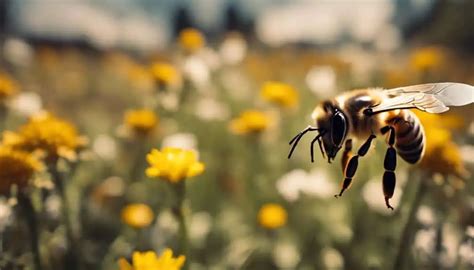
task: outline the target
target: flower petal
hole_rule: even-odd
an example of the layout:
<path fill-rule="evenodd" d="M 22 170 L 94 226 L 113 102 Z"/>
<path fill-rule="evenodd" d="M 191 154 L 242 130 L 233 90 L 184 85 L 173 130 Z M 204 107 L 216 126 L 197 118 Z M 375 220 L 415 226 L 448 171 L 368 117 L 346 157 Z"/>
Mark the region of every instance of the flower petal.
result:
<path fill-rule="evenodd" d="M 201 174 L 205 169 L 205 165 L 203 163 L 199 162 L 196 162 L 190 166 L 188 171 L 187 173 L 187 177 L 192 177 Z"/>
<path fill-rule="evenodd" d="M 146 169 L 146 175 L 149 177 L 156 177 L 160 176 L 160 170 L 154 167 L 150 167 Z"/>

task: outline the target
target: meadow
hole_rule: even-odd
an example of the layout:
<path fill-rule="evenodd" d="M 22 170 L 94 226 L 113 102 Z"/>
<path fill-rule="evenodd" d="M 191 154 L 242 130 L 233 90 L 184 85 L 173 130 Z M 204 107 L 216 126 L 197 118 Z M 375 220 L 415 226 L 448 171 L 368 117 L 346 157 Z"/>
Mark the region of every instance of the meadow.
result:
<path fill-rule="evenodd" d="M 362 158 L 352 186 L 342 197 L 336 199 L 343 177 L 339 159 L 329 165 L 317 149 L 315 163 L 310 162 L 309 138 L 303 138 L 291 159 L 287 159 L 290 139 L 311 122 L 310 115 L 316 105 L 323 100 L 353 89 L 372 87 L 388 88 L 430 82 L 453 81 L 474 85 L 473 59 L 449 48 L 426 44 L 412 44 L 394 53 L 376 52 L 353 44 L 328 49 L 288 46 L 269 48 L 236 32 L 211 40 L 195 29 L 185 29 L 169 48 L 146 55 L 117 50 L 103 51 L 69 45 L 30 44 L 20 41 L 2 58 L 0 82 L 0 119 L 2 138 L 0 149 L 0 269 L 118 269 L 122 270 L 233 269 L 472 269 L 474 265 L 474 187 L 472 181 L 474 165 L 474 106 L 456 108 L 447 113 L 436 115 L 417 112 L 427 133 L 426 156 L 420 164 L 411 166 L 400 159 L 396 172 L 398 179 L 391 211 L 385 205 L 382 189 L 383 159 L 386 148 L 382 137 L 366 156 Z"/>

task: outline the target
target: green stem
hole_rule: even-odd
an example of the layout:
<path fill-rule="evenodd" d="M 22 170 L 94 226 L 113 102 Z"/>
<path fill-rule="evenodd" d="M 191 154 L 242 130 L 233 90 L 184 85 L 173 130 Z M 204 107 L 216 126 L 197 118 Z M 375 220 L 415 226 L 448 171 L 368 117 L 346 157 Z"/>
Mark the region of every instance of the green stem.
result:
<path fill-rule="evenodd" d="M 61 174 L 57 169 L 57 164 L 55 163 L 49 166 L 49 170 L 62 201 L 62 208 L 61 206 L 62 216 L 66 232 L 66 238 L 68 243 L 68 247 L 67 252 L 65 256 L 65 265 L 67 269 L 81 269 L 80 264 L 79 257 L 76 253 L 80 252 L 80 247 L 79 240 L 75 236 L 72 224 L 70 218 L 69 203 L 63 178 Z"/>
<path fill-rule="evenodd" d="M 409 254 L 410 248 L 412 245 L 414 235 L 416 227 L 416 213 L 417 213 L 425 194 L 426 194 L 427 188 L 426 179 L 420 178 L 416 192 L 415 197 L 412 203 L 411 208 L 400 238 L 398 249 L 394 262 L 393 270 L 405 269 L 405 263 Z"/>
<path fill-rule="evenodd" d="M 437 225 L 436 231 L 435 244 L 435 252 L 434 269 L 437 270 L 442 269 L 441 261 L 440 257 L 441 258 L 443 251 L 443 226 L 442 222 L 439 222 Z"/>
<path fill-rule="evenodd" d="M 188 100 L 191 93 L 191 87 L 192 87 L 190 82 L 186 81 L 185 81 L 181 92 L 179 98 L 179 102 L 178 107 L 181 111 L 182 109 L 182 107 L 187 101 Z"/>
<path fill-rule="evenodd" d="M 136 245 L 137 250 L 144 251 L 150 250 L 151 248 L 149 243 L 150 241 L 150 237 L 149 233 L 148 228 L 140 228 L 136 230 L 135 231 L 135 235 L 137 244 Z"/>
<path fill-rule="evenodd" d="M 5 105 L 4 104 L 0 104 L 0 131 L 1 131 L 5 130 L 7 115 L 8 115 L 8 111 Z"/>
<path fill-rule="evenodd" d="M 254 198 L 254 200 L 244 200 L 249 201 L 251 210 L 252 216 L 254 216 L 256 210 L 260 205 L 262 201 L 265 194 L 264 190 L 258 188 L 263 184 L 257 181 L 260 181 L 259 176 L 260 172 L 265 171 L 265 164 L 264 162 L 262 145 L 260 143 L 260 134 L 255 134 L 248 138 L 250 144 L 249 149 L 252 149 L 250 155 L 248 159 L 249 163 L 247 167 L 248 172 L 245 183 L 246 187 L 245 192 L 245 197 Z"/>
<path fill-rule="evenodd" d="M 183 180 L 178 183 L 174 185 L 177 198 L 177 204 L 173 211 L 174 214 L 178 221 L 179 225 L 179 254 L 188 257 L 188 234 L 187 230 L 186 223 L 183 206 L 184 201 L 185 197 L 185 180 Z M 184 270 L 188 269 L 189 263 L 185 263 L 183 268 Z"/>
<path fill-rule="evenodd" d="M 18 201 L 23 210 L 29 230 L 30 234 L 31 248 L 32 249 L 34 265 L 36 270 L 42 270 L 41 262 L 41 258 L 39 248 L 39 241 L 38 222 L 36 216 L 35 210 L 32 203 L 30 198 L 24 193 L 20 192 L 18 196 Z"/>
<path fill-rule="evenodd" d="M 165 111 L 162 104 L 162 98 L 164 95 L 165 94 L 164 91 L 157 90 L 154 94 L 152 98 L 154 99 L 153 108 L 152 108 L 156 115 L 161 118 L 165 116 Z"/>
<path fill-rule="evenodd" d="M 138 138 L 136 155 L 134 161 L 132 164 L 133 167 L 130 170 L 129 181 L 130 183 L 135 182 L 143 178 L 142 176 L 143 174 L 144 169 L 142 165 L 145 163 L 146 147 L 146 143 L 145 138 Z"/>

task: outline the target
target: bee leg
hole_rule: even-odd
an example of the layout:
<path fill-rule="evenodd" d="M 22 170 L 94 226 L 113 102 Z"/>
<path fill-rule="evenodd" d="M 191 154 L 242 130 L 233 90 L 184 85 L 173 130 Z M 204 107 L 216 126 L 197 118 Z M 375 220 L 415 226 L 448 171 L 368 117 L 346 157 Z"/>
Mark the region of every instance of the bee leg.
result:
<path fill-rule="evenodd" d="M 310 148 L 311 162 L 314 162 L 314 145 L 316 141 L 318 142 L 321 152 L 324 158 L 324 152 L 322 148 L 321 141 L 321 137 L 324 133 L 321 134 L 317 135 L 311 142 Z"/>
<path fill-rule="evenodd" d="M 384 160 L 384 167 L 385 171 L 383 177 L 383 190 L 385 198 L 385 203 L 388 208 L 393 210 L 393 208 L 390 204 L 389 201 L 392 197 L 394 193 L 396 182 L 396 176 L 394 172 L 397 164 L 396 155 L 396 151 L 393 146 L 395 143 L 395 131 L 392 126 L 388 126 L 381 129 L 382 134 L 389 132 L 389 136 L 388 143 L 389 147 L 387 150 Z"/>
<path fill-rule="evenodd" d="M 353 176 L 354 176 L 358 166 L 358 158 L 366 155 L 368 151 L 370 148 L 372 141 L 377 137 L 373 134 L 370 135 L 370 136 L 358 150 L 357 154 L 358 155 L 352 156 L 347 165 L 344 172 L 345 178 L 342 184 L 342 187 L 340 193 L 335 195 L 336 198 L 342 196 L 343 192 L 349 187 L 352 181 Z"/>
<path fill-rule="evenodd" d="M 322 144 L 322 140 L 320 139 L 316 140 L 318 141 L 318 144 L 323 158 L 325 158 L 325 154 Z M 323 132 L 322 135 L 324 134 Z"/>
<path fill-rule="evenodd" d="M 349 139 L 347 141 L 346 139 L 344 151 L 341 159 L 341 163 L 343 172 L 344 174 L 345 168 L 346 168 L 349 161 L 349 159 L 352 155 L 352 151 L 351 153 L 352 147 L 352 141 L 353 140 Z"/>

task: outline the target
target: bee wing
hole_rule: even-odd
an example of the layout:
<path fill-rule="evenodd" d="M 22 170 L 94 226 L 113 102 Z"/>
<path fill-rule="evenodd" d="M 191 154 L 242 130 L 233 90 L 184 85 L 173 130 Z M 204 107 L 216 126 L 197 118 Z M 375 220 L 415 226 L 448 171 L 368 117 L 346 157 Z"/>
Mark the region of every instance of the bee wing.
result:
<path fill-rule="evenodd" d="M 459 83 L 431 83 L 390 89 L 383 91 L 390 97 L 372 108 L 371 107 L 373 113 L 384 111 L 399 109 L 414 108 L 431 113 L 441 113 L 449 110 L 449 106 L 463 106 L 474 102 L 474 87 L 470 85 Z"/>

